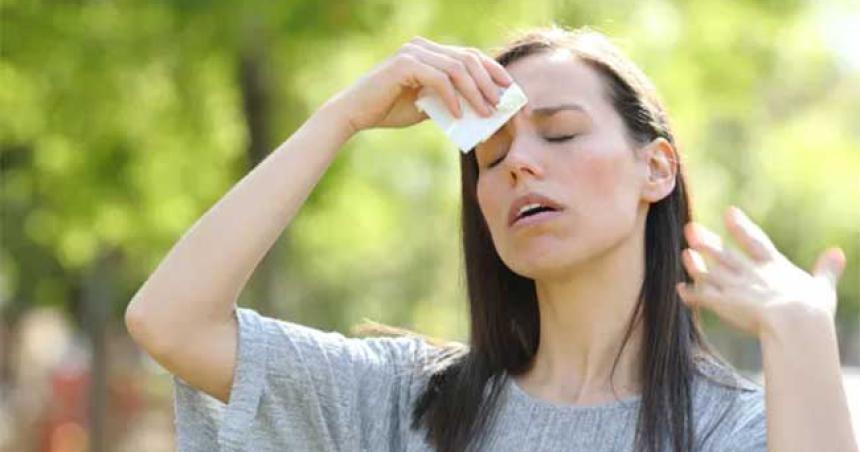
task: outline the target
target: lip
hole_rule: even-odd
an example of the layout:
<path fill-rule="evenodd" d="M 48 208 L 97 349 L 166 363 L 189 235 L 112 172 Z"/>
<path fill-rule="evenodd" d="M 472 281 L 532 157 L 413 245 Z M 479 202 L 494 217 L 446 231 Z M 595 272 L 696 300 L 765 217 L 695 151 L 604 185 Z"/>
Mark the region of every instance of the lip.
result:
<path fill-rule="evenodd" d="M 533 203 L 537 203 L 555 210 L 551 212 L 544 212 L 534 215 L 534 220 L 538 221 L 542 218 L 548 218 L 556 216 L 560 211 L 564 210 L 564 206 L 558 202 L 547 196 L 533 191 L 526 194 L 515 199 L 509 210 L 508 219 L 508 227 L 520 224 L 517 220 L 517 215 L 521 207 Z M 523 222 L 530 219 L 532 217 L 524 217 Z"/>
<path fill-rule="evenodd" d="M 562 211 L 545 211 L 522 218 L 516 221 L 511 227 L 512 231 L 517 231 L 521 229 L 540 224 L 554 219 L 562 215 Z"/>

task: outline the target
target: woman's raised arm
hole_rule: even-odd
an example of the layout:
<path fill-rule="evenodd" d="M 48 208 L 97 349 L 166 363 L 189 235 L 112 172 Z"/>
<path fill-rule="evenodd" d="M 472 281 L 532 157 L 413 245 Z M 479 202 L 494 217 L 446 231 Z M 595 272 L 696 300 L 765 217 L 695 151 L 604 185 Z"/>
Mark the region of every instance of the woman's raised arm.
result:
<path fill-rule="evenodd" d="M 374 127 L 406 127 L 428 118 L 413 105 L 419 90 L 426 85 L 438 93 L 456 116 L 461 108 L 455 88 L 484 116 L 492 114 L 486 104 L 499 102 L 498 85 L 507 86 L 513 81 L 501 65 L 474 49 L 440 45 L 417 36 L 321 107 L 291 136 L 242 179 L 183 235 L 134 296 L 126 311 L 126 325 L 135 341 L 169 371 L 199 389 L 223 401 L 228 401 L 236 360 L 238 324 L 234 315 L 238 296 L 257 265 L 295 215 L 342 146 L 354 133 Z"/>
<path fill-rule="evenodd" d="M 808 451 L 856 452 L 857 448 L 842 380 L 834 320 L 837 302 L 836 287 L 845 265 L 845 255 L 838 249 L 828 249 L 820 255 L 811 273 L 798 268 L 779 252 L 764 231 L 737 208 L 730 208 L 725 215 L 726 226 L 743 252 L 725 247 L 718 235 L 693 222 L 684 229 L 690 248 L 683 253 L 684 264 L 694 281 L 693 285 L 679 284 L 679 295 L 691 306 L 699 305 L 711 310 L 731 325 L 758 338 L 762 347 L 765 387 L 768 450 L 783 452 Z"/>

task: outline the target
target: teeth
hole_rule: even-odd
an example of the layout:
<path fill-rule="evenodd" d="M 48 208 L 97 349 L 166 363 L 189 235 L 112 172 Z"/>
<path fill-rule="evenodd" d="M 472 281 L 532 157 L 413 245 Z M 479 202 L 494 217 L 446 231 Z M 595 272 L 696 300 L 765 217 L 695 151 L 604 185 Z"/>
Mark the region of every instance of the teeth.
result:
<path fill-rule="evenodd" d="M 531 209 L 541 207 L 541 204 L 537 203 L 531 203 L 521 207 L 518 213 L 518 217 L 523 215 L 522 214 L 525 212 Z"/>

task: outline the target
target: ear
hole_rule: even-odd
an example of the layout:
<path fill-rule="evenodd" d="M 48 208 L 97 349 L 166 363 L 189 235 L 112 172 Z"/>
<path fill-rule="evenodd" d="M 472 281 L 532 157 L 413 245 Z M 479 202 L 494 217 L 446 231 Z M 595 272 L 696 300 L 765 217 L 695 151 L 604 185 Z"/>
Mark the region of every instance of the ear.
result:
<path fill-rule="evenodd" d="M 658 137 L 641 149 L 642 157 L 645 173 L 642 189 L 642 199 L 651 203 L 656 203 L 671 193 L 675 186 L 677 170 L 677 160 L 675 147 L 663 137 Z"/>

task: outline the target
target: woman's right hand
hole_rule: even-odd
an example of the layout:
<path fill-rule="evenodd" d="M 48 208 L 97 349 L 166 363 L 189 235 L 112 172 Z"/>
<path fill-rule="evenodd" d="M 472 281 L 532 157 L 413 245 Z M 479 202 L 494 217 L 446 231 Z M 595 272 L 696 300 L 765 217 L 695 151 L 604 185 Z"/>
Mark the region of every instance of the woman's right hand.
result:
<path fill-rule="evenodd" d="M 492 114 L 488 101 L 494 106 L 499 100 L 499 86 L 506 87 L 514 81 L 503 66 L 476 48 L 442 45 L 420 37 L 415 37 L 405 44 L 393 55 L 377 65 L 353 84 L 330 100 L 348 120 L 353 132 L 379 127 L 389 127 L 394 128 L 410 126 L 427 118 L 427 114 L 417 109 L 414 103 L 421 88 L 426 85 L 439 94 L 452 113 L 458 118 L 462 115 L 455 89 L 471 104 L 476 112 L 486 117 Z"/>

